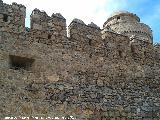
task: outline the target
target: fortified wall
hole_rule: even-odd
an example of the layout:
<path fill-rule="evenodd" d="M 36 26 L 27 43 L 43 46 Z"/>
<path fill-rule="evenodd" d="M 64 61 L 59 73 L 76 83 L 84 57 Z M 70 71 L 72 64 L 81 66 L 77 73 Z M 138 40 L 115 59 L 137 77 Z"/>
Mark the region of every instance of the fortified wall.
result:
<path fill-rule="evenodd" d="M 76 19 L 73 20 L 68 27 L 68 34 L 67 36 L 66 24 L 66 20 L 61 14 L 57 13 L 49 16 L 43 11 L 36 9 L 34 9 L 30 17 L 31 19 L 31 24 L 30 28 L 25 28 L 25 18 L 26 10 L 25 6 L 14 3 L 10 5 L 4 3 L 0 0 L 0 95 L 0 119 L 5 119 L 5 117 L 11 117 L 21 119 L 20 116 L 26 116 L 34 120 L 37 115 L 37 117 L 58 119 L 95 120 L 143 120 L 160 120 L 160 44 L 154 45 L 153 44 L 152 30 L 148 26 L 140 22 L 140 18 L 130 12 L 119 12 L 110 17 L 105 23 L 102 29 L 93 23 L 86 25 L 82 20 Z"/>

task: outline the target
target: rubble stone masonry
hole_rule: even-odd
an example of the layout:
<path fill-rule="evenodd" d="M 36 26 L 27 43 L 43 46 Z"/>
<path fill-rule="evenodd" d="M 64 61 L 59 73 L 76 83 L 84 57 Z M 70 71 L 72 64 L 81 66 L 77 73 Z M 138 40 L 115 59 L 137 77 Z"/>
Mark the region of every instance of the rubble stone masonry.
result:
<path fill-rule="evenodd" d="M 24 116 L 28 117 L 32 120 L 36 120 L 33 116 L 46 119 L 50 117 L 61 120 L 65 119 L 88 120 L 160 120 L 160 44 L 153 45 L 152 31 L 147 25 L 140 23 L 140 19 L 134 14 L 127 12 L 120 12 L 116 13 L 107 20 L 104 25 L 104 28 L 102 29 L 93 23 L 86 25 L 82 20 L 76 19 L 73 20 L 68 27 L 68 35 L 67 37 L 66 20 L 61 14 L 57 13 L 49 16 L 43 11 L 36 9 L 34 9 L 31 15 L 31 24 L 30 28 L 25 28 L 25 20 L 26 10 L 25 6 L 14 3 L 10 5 L 4 3 L 0 0 L 0 95 L 0 120 L 4 120 L 7 117 L 16 117 L 20 120 L 20 116 Z"/>

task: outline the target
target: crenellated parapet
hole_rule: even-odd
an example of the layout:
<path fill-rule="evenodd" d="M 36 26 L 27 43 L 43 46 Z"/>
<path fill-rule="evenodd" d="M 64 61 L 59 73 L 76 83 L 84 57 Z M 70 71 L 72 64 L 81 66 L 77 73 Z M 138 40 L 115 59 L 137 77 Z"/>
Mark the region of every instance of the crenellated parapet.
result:
<path fill-rule="evenodd" d="M 73 42 L 77 43 L 77 48 L 79 45 L 79 49 L 86 49 L 90 47 L 98 47 L 102 42 L 101 30 L 100 27 L 99 27 L 93 23 L 86 25 L 83 21 L 78 19 L 74 19 L 70 24 L 68 28 L 68 33 L 69 39 Z"/>
<path fill-rule="evenodd" d="M 99 54 L 99 53 L 107 58 L 114 59 L 131 59 L 131 56 L 134 61 L 144 64 L 147 64 L 147 60 L 149 64 L 154 58 L 154 51 L 152 43 L 152 31 L 150 27 L 144 23 L 140 23 L 140 18 L 136 15 L 132 13 L 126 12 L 119 12 L 112 15 L 104 24 L 103 29 L 98 26 L 92 22 L 90 24 L 86 25 L 82 20 L 78 19 L 74 19 L 70 24 L 68 28 L 68 35 L 67 37 L 66 23 L 66 19 L 59 13 L 54 13 L 50 16 L 44 11 L 42 11 L 36 8 L 32 12 L 30 16 L 30 28 L 25 28 L 26 7 L 20 4 L 14 3 L 10 5 L 2 2 L 4 1 L 0 0 L 0 31 L 11 33 L 24 33 L 19 36 L 15 36 L 19 39 L 24 39 L 28 41 L 32 41 L 48 45 L 52 45 L 64 47 L 64 45 L 68 45 L 73 49 L 81 51 L 87 51 L 91 52 L 95 54 Z"/>
<path fill-rule="evenodd" d="M 1 25 L 0 31 L 15 33 L 23 33 L 25 29 L 25 23 L 26 11 L 26 7 L 23 5 L 15 3 L 12 3 L 11 5 L 3 3 L 4 2 L 0 1 L 0 27 Z"/>
<path fill-rule="evenodd" d="M 87 25 L 81 20 L 75 19 L 71 22 L 68 28 L 68 35 L 67 37 L 66 24 L 66 20 L 62 15 L 58 13 L 48 16 L 46 12 L 34 9 L 30 17 L 31 19 L 31 27 L 29 28 L 25 27 L 24 23 L 25 13 L 25 6 L 14 3 L 10 5 L 4 3 L 0 0 L 0 95 L 0 119 L 15 119 L 19 120 L 24 118 L 31 119 L 47 119 L 72 120 L 133 120 L 160 120 L 160 44 L 153 45 L 151 41 L 146 40 L 151 34 L 148 26 L 140 23 L 139 17 L 134 14 L 126 12 L 121 12 L 114 15 L 104 24 L 104 28 L 102 29 L 92 22 Z"/>
<path fill-rule="evenodd" d="M 30 32 L 32 39 L 37 40 L 35 41 L 47 44 L 51 44 L 58 43 L 66 39 L 67 35 L 66 26 L 66 20 L 60 13 L 52 14 L 52 16 L 51 17 L 47 15 L 45 11 L 41 11 L 37 9 L 34 9 L 30 17 L 31 19 L 31 27 Z"/>
<path fill-rule="evenodd" d="M 31 29 L 44 30 L 44 31 L 47 30 L 47 24 L 49 17 L 46 12 L 42 11 L 40 11 L 40 10 L 36 8 L 36 9 L 33 10 L 31 15 L 30 18 L 31 22 L 30 20 L 31 24 L 30 28 L 31 26 Z"/>

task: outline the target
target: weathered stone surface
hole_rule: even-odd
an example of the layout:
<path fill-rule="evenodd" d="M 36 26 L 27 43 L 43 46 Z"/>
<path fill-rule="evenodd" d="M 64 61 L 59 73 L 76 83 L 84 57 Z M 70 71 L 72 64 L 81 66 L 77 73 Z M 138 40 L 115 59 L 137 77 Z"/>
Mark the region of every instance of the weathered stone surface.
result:
<path fill-rule="evenodd" d="M 103 31 L 93 23 L 86 25 L 83 21 L 76 19 L 72 21 L 68 28 L 68 36 L 67 38 L 66 23 L 65 18 L 60 14 L 53 14 L 52 17 L 48 16 L 45 12 L 37 9 L 34 9 L 31 16 L 31 29 L 25 28 L 25 6 L 14 3 L 11 6 L 0 1 L 0 84 L 0 117 L 2 120 L 7 116 L 14 117 L 23 116 L 48 117 L 64 119 L 70 118 L 74 118 L 78 120 L 129 120 L 131 119 L 160 120 L 160 44 L 153 45 L 153 43 L 135 36 L 130 37 L 130 34 L 118 34 L 113 26 L 109 26 L 109 30 L 105 25 Z M 139 18 L 129 13 L 121 13 L 117 15 L 125 16 L 127 14 L 127 29 L 135 29 L 132 23 L 138 22 Z M 143 32 L 148 30 L 147 26 L 142 25 Z M 4 14 L 8 15 L 8 21 L 3 20 Z M 149 38 L 148 33 L 144 38 Z M 109 18 L 112 24 L 113 18 Z M 15 59 L 11 59 L 13 55 Z M 142 34 L 141 32 L 135 34 Z"/>
<path fill-rule="evenodd" d="M 118 11 L 120 12 L 116 12 L 104 23 L 103 28 L 104 26 L 104 31 L 111 29 L 113 31 L 120 34 L 126 35 L 130 37 L 134 36 L 133 35 L 139 39 L 145 41 L 150 42 L 148 43 L 153 43 L 153 39 L 152 32 L 151 28 L 147 25 L 143 23 L 140 23 L 140 18 L 135 14 L 124 11 Z"/>
<path fill-rule="evenodd" d="M 93 27 L 99 29 L 101 28 L 99 27 L 95 24 L 92 22 L 89 24 L 88 25 L 88 26 Z"/>
<path fill-rule="evenodd" d="M 82 20 L 75 18 L 74 18 L 72 22 L 80 23 L 81 24 L 85 24 Z"/>

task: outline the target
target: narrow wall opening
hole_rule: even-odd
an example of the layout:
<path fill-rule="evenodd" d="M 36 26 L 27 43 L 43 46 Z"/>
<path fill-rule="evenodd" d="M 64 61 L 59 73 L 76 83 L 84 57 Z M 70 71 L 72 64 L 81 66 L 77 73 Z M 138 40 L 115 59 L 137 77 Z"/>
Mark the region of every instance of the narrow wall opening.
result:
<path fill-rule="evenodd" d="M 48 37 L 48 39 L 51 39 L 52 35 L 49 34 Z"/>
<path fill-rule="evenodd" d="M 144 52 L 144 56 L 147 56 L 147 52 L 145 50 Z"/>
<path fill-rule="evenodd" d="M 118 53 L 120 58 L 124 57 L 123 56 L 123 54 L 121 50 L 119 50 Z"/>
<path fill-rule="evenodd" d="M 88 43 L 91 47 L 92 43 L 92 41 L 93 40 L 89 39 Z"/>
<path fill-rule="evenodd" d="M 4 14 L 3 15 L 3 20 L 4 22 L 8 22 L 8 15 Z"/>

